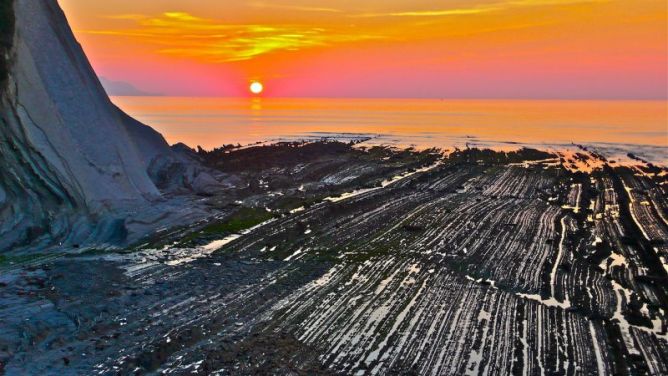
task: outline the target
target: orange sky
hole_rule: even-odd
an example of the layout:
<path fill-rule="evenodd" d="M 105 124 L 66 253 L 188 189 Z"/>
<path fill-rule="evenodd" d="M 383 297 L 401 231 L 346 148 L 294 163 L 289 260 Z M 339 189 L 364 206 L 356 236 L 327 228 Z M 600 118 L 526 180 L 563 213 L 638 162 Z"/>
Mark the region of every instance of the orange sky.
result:
<path fill-rule="evenodd" d="M 108 0 L 103 2 L 84 0 L 59 0 L 98 73 L 110 79 L 128 81 L 146 91 L 188 96 L 246 96 L 250 80 L 260 80 L 265 84 L 267 96 L 510 98 L 666 98 L 668 89 L 668 12 L 665 0 L 310 0 L 234 0 L 164 0 L 158 1 Z"/>

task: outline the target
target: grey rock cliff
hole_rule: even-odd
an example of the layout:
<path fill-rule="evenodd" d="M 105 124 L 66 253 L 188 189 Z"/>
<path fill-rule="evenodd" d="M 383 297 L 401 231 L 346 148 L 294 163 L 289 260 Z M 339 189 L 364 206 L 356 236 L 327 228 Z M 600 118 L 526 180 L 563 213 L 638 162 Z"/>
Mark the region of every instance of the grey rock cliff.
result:
<path fill-rule="evenodd" d="M 5 34 L 2 62 L 6 69 L 6 79 L 0 89 L 0 252 L 30 244 L 71 244 L 121 242 L 128 236 L 124 218 L 164 201 L 149 173 L 158 174 L 179 160 L 159 133 L 129 117 L 111 103 L 72 32 L 56 0 L 12 0 L 2 0 L 2 9 L 9 9 L 15 25 L 9 40 Z"/>

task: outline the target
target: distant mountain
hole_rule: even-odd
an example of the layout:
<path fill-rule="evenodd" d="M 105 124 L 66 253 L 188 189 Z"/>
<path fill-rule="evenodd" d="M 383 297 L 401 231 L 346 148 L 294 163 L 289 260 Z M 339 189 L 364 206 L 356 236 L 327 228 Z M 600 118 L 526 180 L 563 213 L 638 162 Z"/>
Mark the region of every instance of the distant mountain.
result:
<path fill-rule="evenodd" d="M 161 94 L 146 92 L 136 87 L 132 84 L 128 82 L 124 81 L 115 81 L 102 76 L 99 76 L 100 81 L 107 94 L 110 96 L 161 96 Z"/>

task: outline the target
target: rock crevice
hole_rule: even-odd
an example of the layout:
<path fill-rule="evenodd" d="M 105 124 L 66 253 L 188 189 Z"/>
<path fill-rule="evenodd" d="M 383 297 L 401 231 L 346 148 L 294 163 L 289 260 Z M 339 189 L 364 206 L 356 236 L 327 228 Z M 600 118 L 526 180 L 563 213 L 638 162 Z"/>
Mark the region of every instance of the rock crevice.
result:
<path fill-rule="evenodd" d="M 76 244 L 84 242 L 103 243 L 110 240 L 103 238 L 111 234 L 114 242 L 125 231 L 118 219 L 165 200 L 150 175 L 161 173 L 155 167 L 184 163 L 183 158 L 175 154 L 159 133 L 131 118 L 111 103 L 80 46 L 77 42 L 56 0 L 1 0 L 0 5 L 0 165 L 0 251 L 15 250 L 25 245 Z"/>

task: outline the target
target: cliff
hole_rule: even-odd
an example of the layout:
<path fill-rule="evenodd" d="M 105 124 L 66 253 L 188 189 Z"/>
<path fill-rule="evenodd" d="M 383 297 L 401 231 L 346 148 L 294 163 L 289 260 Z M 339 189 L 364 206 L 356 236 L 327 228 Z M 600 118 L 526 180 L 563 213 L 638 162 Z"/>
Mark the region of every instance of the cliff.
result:
<path fill-rule="evenodd" d="M 0 251 L 31 245 L 76 245 L 88 243 L 123 243 L 128 237 L 127 218 L 146 208 L 156 211 L 156 205 L 165 201 L 150 175 L 161 175 L 160 168 L 173 165 L 178 159 L 160 134 L 128 116 L 111 103 L 80 46 L 76 41 L 65 17 L 56 0 L 0 0 Z"/>

